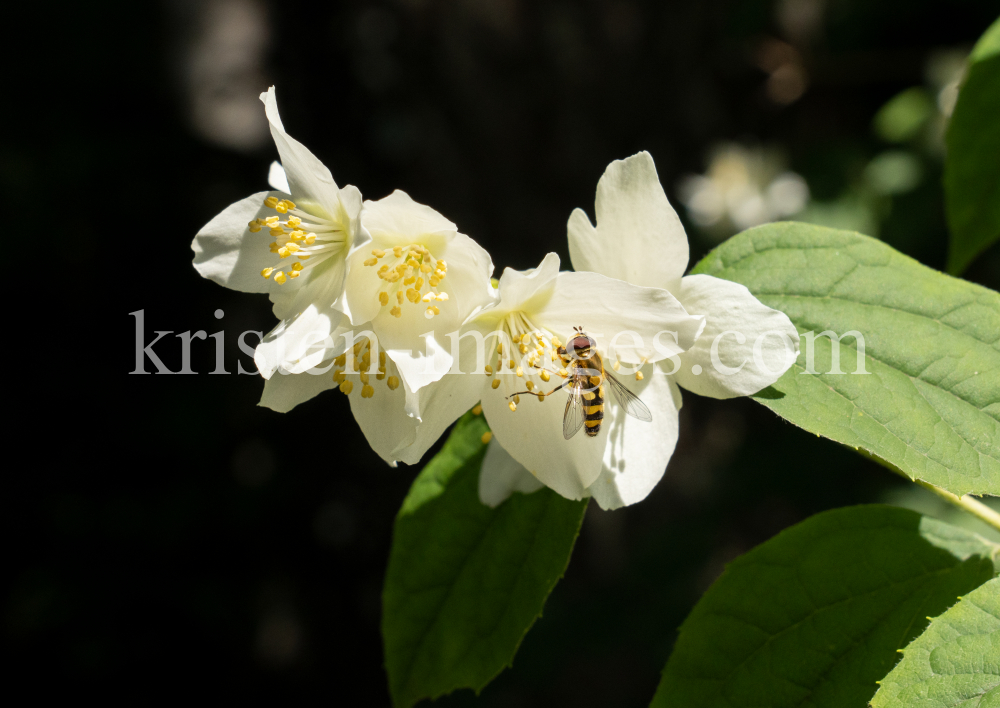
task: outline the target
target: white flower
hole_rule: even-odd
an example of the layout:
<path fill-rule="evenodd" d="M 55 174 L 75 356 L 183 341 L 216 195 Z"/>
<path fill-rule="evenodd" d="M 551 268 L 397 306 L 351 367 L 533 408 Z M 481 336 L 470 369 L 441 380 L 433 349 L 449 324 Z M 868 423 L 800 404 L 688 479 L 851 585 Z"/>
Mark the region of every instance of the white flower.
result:
<path fill-rule="evenodd" d="M 363 202 L 359 190 L 352 186 L 338 187 L 328 169 L 303 145 L 285 133 L 279 115 L 273 86 L 261 97 L 283 168 L 273 164 L 270 179 L 276 191 L 257 193 L 228 207 L 197 234 L 191 246 L 195 253 L 194 265 L 201 275 L 236 291 L 268 293 L 280 322 L 257 347 L 255 362 L 266 379 L 279 368 L 293 372 L 305 371 L 337 352 L 327 351 L 323 343 L 337 339 L 333 335 L 344 318 L 338 304 L 344 289 L 348 250 L 366 240 L 358 224 Z"/>
<path fill-rule="evenodd" d="M 634 503 L 645 497 L 662 476 L 674 448 L 681 397 L 676 384 L 701 395 L 722 399 L 753 394 L 775 382 L 791 365 L 799 351 L 799 335 L 787 315 L 762 304 L 742 285 L 703 274 L 683 277 L 689 256 L 686 233 L 659 183 L 652 157 L 644 151 L 627 159 L 611 163 L 597 185 L 595 228 L 583 210 L 574 210 L 568 222 L 569 249 L 575 270 L 596 272 L 642 286 L 669 290 L 689 313 L 706 317 L 706 326 L 694 344 L 673 361 L 660 363 L 664 375 L 651 376 L 650 388 L 642 395 L 647 405 L 670 420 L 670 432 L 654 439 L 637 420 L 619 415 L 612 419 L 608 436 L 626 441 L 645 439 L 651 444 L 644 453 L 657 461 L 641 458 L 638 468 L 630 446 L 629 455 L 615 456 L 613 448 L 606 451 L 601 479 L 590 488 L 603 509 Z"/>
<path fill-rule="evenodd" d="M 353 413 L 372 448 L 392 466 L 398 461 L 414 465 L 450 424 L 475 403 L 453 396 L 450 389 L 434 385 L 453 366 L 445 335 L 457 331 L 466 318 L 497 299 L 490 281 L 493 266 L 488 253 L 435 210 L 417 203 L 400 190 L 378 202 L 365 202 L 360 219 L 370 239 L 348 255 L 348 277 L 340 307 L 349 315 L 331 335 L 341 339 L 348 332 L 354 339 L 353 350 L 345 353 L 346 343 L 329 344 L 321 352 L 328 356 L 310 369 L 289 375 L 283 369 L 268 379 L 260 404 L 283 413 L 327 389 L 337 387 L 349 397 Z M 310 352 L 309 361 L 314 362 L 317 356 Z M 375 354 L 371 334 L 379 350 Z"/>
<path fill-rule="evenodd" d="M 491 283 L 493 264 L 488 253 L 471 238 L 458 232 L 456 225 L 431 208 L 414 201 L 404 192 L 398 190 L 378 201 L 365 201 L 361 216 L 362 224 L 372 241 L 352 250 L 348 258 L 348 270 L 343 308 L 354 324 L 370 323 L 382 346 L 399 368 L 409 388 L 416 391 L 441 378 L 451 365 L 443 338 L 447 333 L 456 331 L 470 314 L 495 301 L 496 292 Z"/>
<path fill-rule="evenodd" d="M 654 420 L 643 424 L 645 436 L 625 441 L 603 426 L 595 436 L 580 434 L 565 440 L 562 424 L 568 387 L 556 393 L 551 392 L 566 381 L 568 373 L 556 350 L 575 336 L 574 327 L 582 327 L 597 343 L 597 349 L 609 366 L 616 360 L 609 352 L 609 345 L 621 332 L 634 333 L 638 340 L 626 335 L 624 344 L 638 346 L 618 350 L 621 360 L 641 365 L 675 355 L 693 343 L 704 325 L 702 317 L 689 315 L 667 290 L 639 287 L 594 273 L 559 273 L 559 256 L 549 253 L 537 269 L 521 272 L 506 269 L 499 282 L 499 303 L 470 317 L 457 340 L 461 370 L 469 372 L 473 361 L 478 370 L 470 373 L 452 373 L 428 387 L 438 400 L 448 405 L 426 405 L 421 395 L 422 423 L 441 430 L 462 411 L 480 401 L 497 443 L 515 460 L 544 484 L 565 497 L 576 500 L 590 494 L 590 488 L 601 473 L 605 456 L 626 457 L 638 466 L 648 457 L 643 450 L 657 441 L 673 424 L 654 400 L 649 402 Z M 496 452 L 484 461 L 480 494 L 486 503 L 498 503 L 512 490 L 526 490 L 536 484 L 511 475 L 508 457 Z M 632 387 L 640 397 L 666 384 L 643 380 Z M 605 393 L 607 416 L 616 418 L 624 415 Z"/>

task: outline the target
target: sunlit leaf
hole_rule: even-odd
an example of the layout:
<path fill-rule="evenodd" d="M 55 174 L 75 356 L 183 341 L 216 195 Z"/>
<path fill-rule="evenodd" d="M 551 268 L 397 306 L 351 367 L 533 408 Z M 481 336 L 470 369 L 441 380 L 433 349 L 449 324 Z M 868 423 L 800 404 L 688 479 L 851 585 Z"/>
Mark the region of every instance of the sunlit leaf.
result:
<path fill-rule="evenodd" d="M 994 579 L 971 592 L 943 614 L 932 621 L 926 631 L 904 649 L 902 661 L 880 682 L 880 688 L 870 704 L 875 708 L 919 708 L 984 707 L 1000 705 L 1000 579 Z"/>
<path fill-rule="evenodd" d="M 962 272 L 977 255 L 1000 238 L 1000 118 L 1000 19 L 998 19 L 976 45 L 970 58 L 967 77 L 960 90 L 947 133 L 947 155 L 944 180 L 948 220 L 951 233 L 948 264 L 949 272 L 957 274 Z"/>
<path fill-rule="evenodd" d="M 785 531 L 731 563 L 686 618 L 652 703 L 657 708 L 769 707 L 862 708 L 876 691 L 877 683 L 899 659 L 897 651 L 927 627 L 926 616 L 941 613 L 960 596 L 992 578 L 997 545 L 908 510 L 884 506 L 858 506 L 821 513 Z"/>
<path fill-rule="evenodd" d="M 510 665 L 524 635 L 540 615 L 546 599 L 566 569 L 587 503 L 569 501 L 546 489 L 527 495 L 517 493 L 494 510 L 481 504 L 478 497 L 478 475 L 486 447 L 481 438 L 488 429 L 482 417 L 469 414 L 459 421 L 440 453 L 431 460 L 416 479 L 398 515 L 384 588 L 382 625 L 390 690 L 395 706 L 410 706 L 422 698 L 434 698 L 465 686 L 478 692 L 505 667 Z"/>
<path fill-rule="evenodd" d="M 852 334 L 839 341 L 817 336 L 812 346 L 815 374 L 806 373 L 810 340 L 803 336 L 801 353 L 792 368 L 771 387 L 754 397 L 784 418 L 812 432 L 873 454 L 908 474 L 957 493 L 1000 494 L 1000 295 L 991 290 L 933 271 L 876 240 L 856 233 L 791 222 L 765 225 L 737 235 L 710 253 L 694 270 L 743 283 L 765 304 L 786 312 L 801 333 L 832 331 L 839 337 L 853 331 L 863 335 L 865 375 L 858 373 L 858 342 Z M 839 358 L 839 375 L 831 360 L 835 353 Z"/>

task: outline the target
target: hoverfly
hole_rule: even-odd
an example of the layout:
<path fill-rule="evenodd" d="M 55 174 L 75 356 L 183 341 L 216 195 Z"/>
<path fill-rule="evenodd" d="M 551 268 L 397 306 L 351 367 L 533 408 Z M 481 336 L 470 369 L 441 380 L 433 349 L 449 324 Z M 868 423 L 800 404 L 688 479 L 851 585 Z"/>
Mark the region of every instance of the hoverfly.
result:
<path fill-rule="evenodd" d="M 593 437 L 599 433 L 604 416 L 604 383 L 608 385 L 616 401 L 629 415 L 646 422 L 652 421 L 652 415 L 647 406 L 618 380 L 611 371 L 606 370 L 594 339 L 585 333 L 581 327 L 574 327 L 576 334 L 565 347 L 560 347 L 556 350 L 569 374 L 566 381 L 546 394 L 524 391 L 517 393 L 547 396 L 564 387 L 571 386 L 563 417 L 563 435 L 568 441 L 584 426 L 588 436 Z"/>

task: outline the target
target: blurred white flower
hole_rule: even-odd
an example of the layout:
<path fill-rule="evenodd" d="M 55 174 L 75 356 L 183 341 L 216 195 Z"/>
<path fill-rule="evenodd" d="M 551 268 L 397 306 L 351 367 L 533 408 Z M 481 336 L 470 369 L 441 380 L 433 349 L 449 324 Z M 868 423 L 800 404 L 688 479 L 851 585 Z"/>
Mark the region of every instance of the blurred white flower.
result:
<path fill-rule="evenodd" d="M 682 179 L 679 188 L 681 198 L 695 224 L 724 236 L 733 231 L 739 231 L 764 223 L 792 216 L 802 211 L 809 202 L 809 190 L 804 178 L 794 172 L 784 170 L 782 160 L 773 152 L 729 143 L 719 146 L 714 150 L 707 173 L 703 175 L 690 175 Z"/>

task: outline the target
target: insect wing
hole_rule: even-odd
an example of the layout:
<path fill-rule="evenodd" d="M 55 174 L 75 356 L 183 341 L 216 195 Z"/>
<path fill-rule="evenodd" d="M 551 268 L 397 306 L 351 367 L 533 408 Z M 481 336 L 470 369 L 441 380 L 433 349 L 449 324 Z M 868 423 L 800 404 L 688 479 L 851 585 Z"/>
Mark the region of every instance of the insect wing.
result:
<path fill-rule="evenodd" d="M 629 415 L 641 421 L 652 422 L 652 415 L 647 406 L 634 394 L 629 390 L 619 381 L 614 376 L 610 371 L 606 371 L 605 374 L 608 385 L 613 394 L 616 401 L 626 412 Z M 564 420 L 564 432 L 565 430 L 565 418 Z"/>
<path fill-rule="evenodd" d="M 574 385 L 571 390 L 567 399 L 563 420 L 563 432 L 564 438 L 568 440 L 574 436 L 584 425 L 585 417 L 581 389 L 578 385 Z"/>

